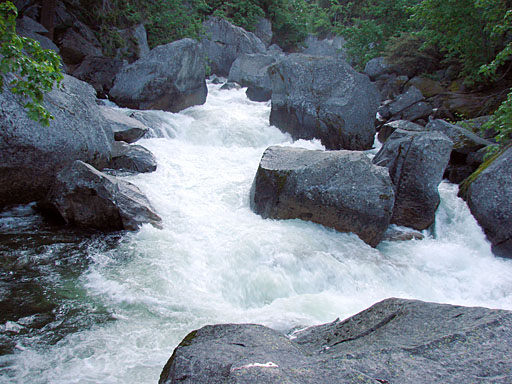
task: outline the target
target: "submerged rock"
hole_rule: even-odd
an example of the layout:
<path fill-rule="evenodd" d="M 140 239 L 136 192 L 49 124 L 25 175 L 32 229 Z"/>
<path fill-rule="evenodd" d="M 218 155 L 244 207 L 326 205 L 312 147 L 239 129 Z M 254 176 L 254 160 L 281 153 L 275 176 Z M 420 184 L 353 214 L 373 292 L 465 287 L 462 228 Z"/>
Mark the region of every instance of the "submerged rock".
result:
<path fill-rule="evenodd" d="M 104 174 L 88 164 L 81 161 L 75 161 L 72 165 L 62 170 L 58 175 L 55 183 L 47 199 L 41 206 L 45 212 L 51 211 L 57 212 L 67 224 L 82 228 L 89 228 L 107 231 L 126 230 L 136 230 L 145 223 L 149 223 L 157 227 L 161 226 L 161 219 L 154 211 L 146 197 L 136 186 L 126 181 Z"/>
<path fill-rule="evenodd" d="M 205 75 L 206 62 L 201 50 L 200 44 L 191 39 L 183 39 L 169 44 L 156 47 L 143 57 L 131 64 L 124 67 L 116 77 L 114 85 L 110 92 L 112 99 L 120 106 L 137 109 L 152 109 L 178 112 L 190 106 L 204 104 L 207 94 Z"/>
<path fill-rule="evenodd" d="M 461 189 L 463 196 L 467 201 L 470 210 L 484 230 L 492 244 L 493 252 L 500 256 L 512 258 L 512 147 L 509 148 L 485 168 L 485 162 L 478 171 L 467 180 Z"/>
<path fill-rule="evenodd" d="M 299 219 L 311 221 L 330 227 L 342 232 L 354 232 L 364 241 L 374 247 L 380 242 L 390 220 L 394 201 L 394 193 L 392 184 L 386 169 L 372 165 L 371 161 L 364 153 L 345 151 L 314 151 L 289 147 L 270 147 L 265 152 L 261 160 L 251 191 L 251 209 L 265 218 L 284 219 Z"/>
<path fill-rule="evenodd" d="M 105 167 L 110 157 L 112 144 L 114 140 L 109 129 L 109 124 L 103 117 L 96 103 L 95 91 L 91 86 L 70 76 L 65 75 L 61 89 L 56 88 L 45 95 L 44 107 L 55 117 L 48 127 L 32 120 L 28 117 L 23 106 L 26 101 L 6 91 L 0 94 L 0 207 L 10 204 L 21 204 L 39 200 L 47 194 L 57 172 L 75 160 L 82 160 L 91 164 L 100 169 Z"/>
<path fill-rule="evenodd" d="M 375 129 L 374 124 L 379 98 L 378 92 L 367 76 L 357 73 L 343 60 L 330 57 L 315 57 L 299 54 L 291 54 L 269 68 L 272 84 L 272 103 L 270 123 L 283 131 L 291 134 L 294 139 L 308 139 L 318 138 L 327 149 L 352 149 L 357 150 L 370 149 L 374 143 Z"/>
<path fill-rule="evenodd" d="M 512 352 L 512 312 L 508 311 L 437 304 L 405 299 L 387 299 L 348 319 L 308 328 L 289 338 L 269 328 L 252 324 L 233 324 L 209 325 L 190 333 L 177 347 L 161 373 L 159 384 L 181 383 L 185 384 L 200 383 L 284 383 L 305 384 L 404 383 L 449 384 L 472 383 L 509 383 L 512 373 L 508 358 Z"/>
<path fill-rule="evenodd" d="M 436 210 L 440 202 L 438 186 L 442 179 L 444 171 L 448 163 L 452 146 L 451 140 L 440 132 L 419 132 L 396 129 L 384 144 L 373 160 L 374 164 L 387 167 L 396 190 L 396 196 L 391 223 L 420 230 L 426 229 L 434 222 Z"/>

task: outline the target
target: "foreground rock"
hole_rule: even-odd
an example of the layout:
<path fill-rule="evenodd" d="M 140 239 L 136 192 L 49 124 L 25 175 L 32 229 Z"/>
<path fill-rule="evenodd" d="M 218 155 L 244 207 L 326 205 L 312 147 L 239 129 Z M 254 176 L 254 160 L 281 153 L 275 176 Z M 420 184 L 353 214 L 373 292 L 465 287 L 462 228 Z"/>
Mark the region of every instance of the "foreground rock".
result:
<path fill-rule="evenodd" d="M 147 222 L 159 228 L 161 222 L 160 218 L 154 211 L 146 197 L 135 185 L 120 179 L 102 173 L 91 166 L 81 161 L 75 161 L 72 165 L 59 172 L 55 183 L 46 201 L 41 205 L 44 210 L 57 212 L 66 223 L 77 227 L 97 229 L 105 231 L 126 230 L 136 230 Z"/>
<path fill-rule="evenodd" d="M 6 91 L 0 94 L 0 207 L 11 204 L 21 204 L 39 200 L 45 196 L 52 184 L 56 173 L 75 160 L 82 160 L 91 164 L 100 169 L 106 166 L 110 157 L 113 138 L 110 134 L 109 125 L 102 115 L 96 103 L 95 91 L 90 85 L 66 75 L 62 84 L 62 89 L 54 89 L 46 95 L 44 105 L 55 118 L 48 128 L 30 119 L 23 108 L 25 101 Z"/>
<path fill-rule="evenodd" d="M 373 160 L 374 164 L 387 167 L 396 191 L 396 196 L 391 223 L 420 230 L 427 229 L 434 222 L 436 210 L 440 202 L 438 186 L 442 179 L 444 171 L 448 163 L 452 146 L 451 140 L 440 132 L 419 132 L 396 129 L 384 144 Z"/>
<path fill-rule="evenodd" d="M 267 69 L 278 60 L 278 55 L 258 54 L 243 54 L 235 60 L 229 72 L 228 81 L 235 82 L 248 89 L 246 93 L 249 99 L 253 101 L 267 101 L 271 99 L 272 87 L 272 83 Z"/>
<path fill-rule="evenodd" d="M 398 129 L 409 131 L 423 131 L 426 129 L 419 125 L 409 121 L 405 120 L 394 120 L 396 121 L 391 121 L 384 124 L 381 127 L 378 134 L 378 140 L 383 144 L 393 132 Z"/>
<path fill-rule="evenodd" d="M 212 17 L 203 23 L 205 31 L 205 38 L 202 39 L 201 43 L 211 69 L 211 73 L 224 77 L 228 77 L 231 66 L 236 58 L 245 53 L 265 53 L 266 49 L 265 44 L 254 34 L 234 25 L 223 19 Z"/>
<path fill-rule="evenodd" d="M 379 96 L 375 87 L 366 76 L 355 72 L 344 60 L 327 57 L 315 57 L 299 54 L 293 54 L 288 56 L 269 68 L 272 84 L 272 105 L 270 123 L 283 131 L 291 134 L 294 139 L 320 139 L 323 145 L 330 149 L 347 149 L 362 150 L 371 148 L 374 140 L 375 132 L 374 125 Z"/>
<path fill-rule="evenodd" d="M 394 199 L 393 187 L 386 169 L 372 165 L 368 157 L 362 153 L 346 151 L 316 151 L 287 147 L 270 147 L 265 152 L 260 163 L 251 191 L 251 209 L 265 218 L 284 219 L 299 219 L 311 221 L 330 227 L 342 232 L 354 232 L 364 241 L 374 247 L 379 243 L 390 221 Z"/>
<path fill-rule="evenodd" d="M 199 43 L 191 39 L 183 39 L 178 41 L 156 47 L 143 57 L 131 64 L 124 67 L 116 77 L 114 85 L 110 92 L 112 99 L 120 106 L 137 109 L 152 109 L 177 112 L 194 105 L 205 104 L 207 93 L 205 78 L 205 71 L 206 63 Z"/>
<path fill-rule="evenodd" d="M 331 323 L 309 328 L 297 334 L 292 340 L 271 329 L 259 325 L 247 324 L 230 324 L 206 326 L 189 334 L 176 349 L 161 373 L 159 384 L 182 383 L 245 383 L 344 384 L 365 383 L 369 384 L 388 383 L 417 384 L 509 383 L 512 373 L 508 358 L 512 352 L 512 312 L 508 311 L 437 304 L 403 299 L 387 299 L 344 321 L 337 320 Z"/>
<path fill-rule="evenodd" d="M 110 124 L 112 130 L 116 141 L 123 141 L 127 143 L 134 143 L 144 136 L 150 129 L 137 119 L 130 117 L 119 111 L 113 108 L 105 106 L 100 106 L 101 113 Z"/>
<path fill-rule="evenodd" d="M 108 168 L 125 171 L 139 173 L 146 173 L 155 171 L 157 168 L 157 164 L 155 156 L 147 149 L 139 145 L 130 145 L 124 142 L 116 142 L 113 146 L 112 157 L 108 165 Z"/>
<path fill-rule="evenodd" d="M 483 170 L 479 170 L 466 181 L 461 188 L 462 194 L 465 198 L 472 213 L 484 230 L 492 245 L 494 253 L 500 256 L 512 258 L 512 146 L 487 167 L 482 166 Z"/>

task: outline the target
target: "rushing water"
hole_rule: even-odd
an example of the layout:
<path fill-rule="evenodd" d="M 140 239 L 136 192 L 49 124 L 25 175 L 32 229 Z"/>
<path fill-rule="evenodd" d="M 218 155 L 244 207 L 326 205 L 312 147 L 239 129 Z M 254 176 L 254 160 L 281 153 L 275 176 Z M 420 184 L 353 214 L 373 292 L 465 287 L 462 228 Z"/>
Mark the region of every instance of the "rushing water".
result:
<path fill-rule="evenodd" d="M 162 368 L 177 344 L 190 331 L 206 324 L 225 322 L 250 322 L 261 323 L 283 331 L 349 316 L 387 297 L 414 298 L 431 301 L 512 309 L 512 261 L 494 257 L 483 234 L 463 202 L 456 197 L 456 187 L 445 182 L 439 187 L 442 199 L 433 232 L 423 241 L 385 242 L 373 249 L 351 234 L 342 234 L 315 224 L 294 220 L 284 221 L 264 220 L 249 210 L 249 190 L 263 151 L 272 144 L 292 145 L 320 149 L 319 142 L 292 142 L 289 136 L 268 125 L 269 104 L 248 101 L 243 90 L 220 91 L 219 86 L 211 85 L 207 103 L 176 114 L 153 112 L 162 122 L 153 133 L 156 137 L 140 141 L 158 158 L 158 170 L 153 173 L 127 177 L 146 193 L 165 223 L 162 231 L 146 225 L 137 233 L 103 235 L 62 229 L 44 221 L 28 207 L 18 207 L 0 216 L 0 383 L 156 383 Z"/>

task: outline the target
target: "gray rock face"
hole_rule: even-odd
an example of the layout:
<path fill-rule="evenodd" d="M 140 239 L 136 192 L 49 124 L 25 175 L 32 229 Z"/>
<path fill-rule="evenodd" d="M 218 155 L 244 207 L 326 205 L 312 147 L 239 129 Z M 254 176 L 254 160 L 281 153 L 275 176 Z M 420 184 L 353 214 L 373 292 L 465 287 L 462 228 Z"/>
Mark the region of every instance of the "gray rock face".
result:
<path fill-rule="evenodd" d="M 88 162 L 99 168 L 105 167 L 110 156 L 113 139 L 108 128 L 109 125 L 102 116 L 96 103 L 95 92 L 91 86 L 72 77 L 65 75 L 62 89 L 55 89 L 46 95 L 44 105 L 55 117 L 48 128 L 28 118 L 23 107 L 24 102 L 6 91 L 0 94 L 0 207 L 10 204 L 20 204 L 38 200 L 44 197 L 52 184 L 56 173 L 76 159 Z"/>
<path fill-rule="evenodd" d="M 16 20 L 16 30 L 17 34 L 24 37 L 31 38 L 39 42 L 43 49 L 52 49 L 59 53 L 59 49 L 52 40 L 41 34 L 47 33 L 46 28 L 34 20 L 26 16 Z"/>
<path fill-rule="evenodd" d="M 342 36 L 338 36 L 331 39 L 318 39 L 316 36 L 310 35 L 305 39 L 305 47 L 302 53 L 313 56 L 322 57 L 335 57 L 345 59 L 346 54 L 343 48 L 345 41 Z"/>
<path fill-rule="evenodd" d="M 286 219 L 299 219 L 311 221 L 330 227 L 342 232 L 354 232 L 364 241 L 374 247 L 379 243 L 390 221 L 394 200 L 394 190 L 386 168 L 373 166 L 364 153 L 347 151 L 316 151 L 287 147 L 270 147 L 265 152 L 260 163 L 251 191 L 251 209 L 265 218 Z"/>
<path fill-rule="evenodd" d="M 380 129 L 378 136 L 378 140 L 383 144 L 391 134 L 397 129 L 408 131 L 417 131 L 417 132 L 426 130 L 425 128 L 419 125 L 406 120 L 398 120 L 394 121 L 391 121 L 384 124 Z"/>
<path fill-rule="evenodd" d="M 493 245 L 493 252 L 500 256 L 512 258 L 512 147 L 510 147 L 489 166 L 479 174 L 477 178 L 469 184 L 467 191 L 466 199 L 470 210 L 484 230 Z"/>
<path fill-rule="evenodd" d="M 308 139 L 319 138 L 328 149 L 352 149 L 356 150 L 371 149 L 375 134 L 374 122 L 379 99 L 378 92 L 367 76 L 357 73 L 344 60 L 328 57 L 316 57 L 300 54 L 293 54 L 284 58 L 268 69 L 272 82 L 272 105 L 270 123 L 290 134 L 295 139 Z"/>
<path fill-rule="evenodd" d="M 259 18 L 258 22 L 256 25 L 254 33 L 267 47 L 270 46 L 273 37 L 272 28 L 271 22 L 267 19 L 263 18 Z"/>
<path fill-rule="evenodd" d="M 238 56 L 244 53 L 265 53 L 266 49 L 265 44 L 254 34 L 234 25 L 223 19 L 212 17 L 203 23 L 205 31 L 205 36 L 201 42 L 204 52 L 208 59 L 209 64 L 213 73 L 219 76 L 227 77 L 232 64 Z"/>
<path fill-rule="evenodd" d="M 105 98 L 113 86 L 115 76 L 120 72 L 124 64 L 123 60 L 101 57 L 87 56 L 76 69 L 72 73 L 73 76 L 92 85 L 95 89 L 98 95 Z"/>
<path fill-rule="evenodd" d="M 125 171 L 139 173 L 143 173 L 154 172 L 157 168 L 157 164 L 155 156 L 148 150 L 142 146 L 138 145 L 130 145 L 124 142 L 117 142 L 113 144 L 112 157 L 108 165 L 108 168 Z"/>
<path fill-rule="evenodd" d="M 451 140 L 440 132 L 417 132 L 398 129 L 393 132 L 373 160 L 374 164 L 387 167 L 396 191 L 396 196 L 391 223 L 420 230 L 426 229 L 434 222 L 436 210 L 440 201 L 438 186 L 442 179 L 444 171 L 448 163 L 452 146 Z"/>
<path fill-rule="evenodd" d="M 150 50 L 147 39 L 147 33 L 145 28 L 143 24 L 140 24 L 133 27 L 121 30 L 119 30 L 119 35 L 123 38 L 124 42 L 124 46 L 122 48 L 118 48 L 116 55 L 117 59 L 122 59 L 126 58 L 130 63 L 148 54 Z"/>
<path fill-rule="evenodd" d="M 110 231 L 121 230 L 137 230 L 142 224 L 149 223 L 159 228 L 161 222 L 160 218 L 154 211 L 146 197 L 135 185 L 120 179 L 104 174 L 88 164 L 81 161 L 75 161 L 74 163 L 60 172 L 45 204 L 46 208 L 51 207 L 69 224 L 79 227 Z"/>
<path fill-rule="evenodd" d="M 127 143 L 134 143 L 144 136 L 149 130 L 149 128 L 139 121 L 113 108 L 105 106 L 99 106 L 100 110 L 104 118 L 109 122 L 116 141 L 123 141 Z"/>
<path fill-rule="evenodd" d="M 207 92 L 205 77 L 205 61 L 199 44 L 191 39 L 183 39 L 178 41 L 157 47 L 152 50 L 145 56 L 133 63 L 124 67 L 122 71 L 116 76 L 114 87 L 110 90 L 110 95 L 118 105 L 136 109 L 154 109 L 177 112 L 194 105 L 199 105 L 205 103 Z"/>
<path fill-rule="evenodd" d="M 392 72 L 392 66 L 385 62 L 383 57 L 377 57 L 368 61 L 363 72 L 367 75 L 373 80 L 374 80 L 384 75 L 388 74 Z"/>
<path fill-rule="evenodd" d="M 512 375 L 509 359 L 512 348 L 512 312 L 508 311 L 437 304 L 403 299 L 387 299 L 348 319 L 309 328 L 296 334 L 292 340 L 273 330 L 259 325 L 249 324 L 229 324 L 206 326 L 189 334 L 175 350 L 161 373 L 159 384 L 181 383 L 185 384 L 200 383 L 218 384 L 223 383 L 241 383 L 252 384 L 275 383 L 312 384 L 396 383 L 411 384 L 421 383 L 430 384 L 446 383 L 450 384 L 471 383 L 508 384 Z"/>
<path fill-rule="evenodd" d="M 271 99 L 272 87 L 272 83 L 267 69 L 278 60 L 278 55 L 258 54 L 241 54 L 233 63 L 229 73 L 228 80 L 239 84 L 244 87 L 248 87 L 246 94 L 252 101 L 266 101 Z"/>
<path fill-rule="evenodd" d="M 436 119 L 429 122 L 425 128 L 427 130 L 442 132 L 451 139 L 454 144 L 453 150 L 461 154 L 468 154 L 472 152 L 475 152 L 484 147 L 492 144 L 492 143 L 478 136 L 469 130 L 459 126 L 451 124 L 441 119 Z"/>
<path fill-rule="evenodd" d="M 411 86 L 407 91 L 396 98 L 389 106 L 389 110 L 391 115 L 395 115 L 401 112 L 407 108 L 420 101 L 423 100 L 423 96 L 421 92 L 416 87 Z"/>

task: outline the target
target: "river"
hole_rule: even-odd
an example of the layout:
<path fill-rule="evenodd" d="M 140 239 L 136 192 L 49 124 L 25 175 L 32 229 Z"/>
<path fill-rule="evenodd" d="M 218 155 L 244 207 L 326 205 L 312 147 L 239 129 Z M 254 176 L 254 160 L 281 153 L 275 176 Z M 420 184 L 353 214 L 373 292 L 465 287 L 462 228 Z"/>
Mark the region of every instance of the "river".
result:
<path fill-rule="evenodd" d="M 375 250 L 352 234 L 343 234 L 310 222 L 264 220 L 249 209 L 249 191 L 263 151 L 270 145 L 291 145 L 314 149 L 323 149 L 319 142 L 295 141 L 268 124 L 270 104 L 248 101 L 243 90 L 221 91 L 219 85 L 210 84 L 207 103 L 176 114 L 153 112 L 163 123 L 152 132 L 153 137 L 139 141 L 157 156 L 157 172 L 125 177 L 144 191 L 163 220 L 163 230 L 146 225 L 138 233 L 116 233 L 109 235 L 71 230 L 43 221 L 30 206 L 16 207 L 0 215 L 0 383 L 156 383 L 163 367 L 175 347 L 187 333 L 206 324 L 233 322 L 259 323 L 284 331 L 350 316 L 385 298 L 398 297 L 465 305 L 512 309 L 512 261 L 494 257 L 484 235 L 462 200 L 456 197 L 457 187 L 444 181 L 439 188 L 442 200 L 433 230 L 421 241 L 383 242 Z"/>

